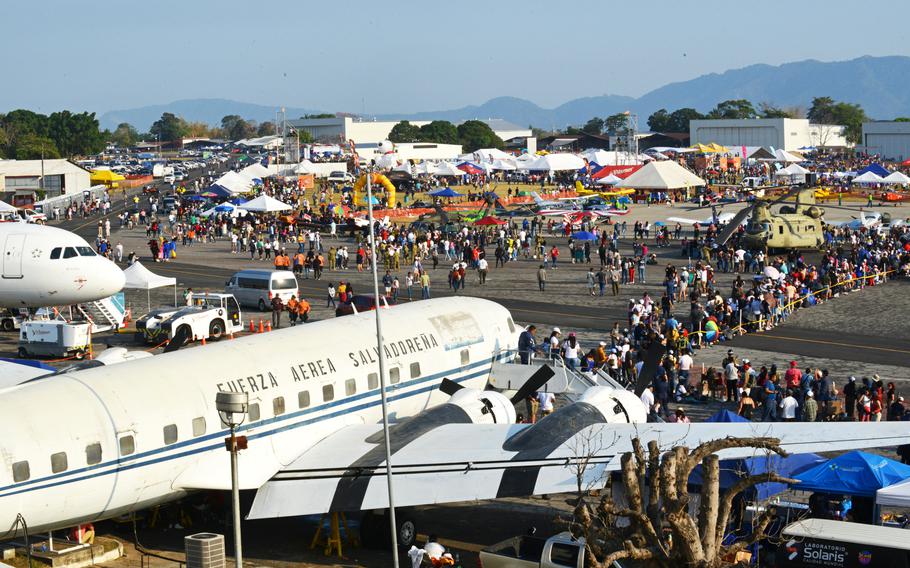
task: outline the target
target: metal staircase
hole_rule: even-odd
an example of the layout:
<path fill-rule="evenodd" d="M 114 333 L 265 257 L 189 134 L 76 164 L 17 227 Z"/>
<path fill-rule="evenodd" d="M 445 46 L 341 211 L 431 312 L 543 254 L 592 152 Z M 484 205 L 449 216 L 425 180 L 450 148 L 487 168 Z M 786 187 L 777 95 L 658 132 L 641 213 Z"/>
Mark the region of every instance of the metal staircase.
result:
<path fill-rule="evenodd" d="M 78 305 L 78 310 L 87 321 L 91 323 L 91 333 L 97 333 L 112 330 L 116 330 L 123 326 L 125 312 L 121 303 L 113 297 L 106 298 L 92 302 Z"/>

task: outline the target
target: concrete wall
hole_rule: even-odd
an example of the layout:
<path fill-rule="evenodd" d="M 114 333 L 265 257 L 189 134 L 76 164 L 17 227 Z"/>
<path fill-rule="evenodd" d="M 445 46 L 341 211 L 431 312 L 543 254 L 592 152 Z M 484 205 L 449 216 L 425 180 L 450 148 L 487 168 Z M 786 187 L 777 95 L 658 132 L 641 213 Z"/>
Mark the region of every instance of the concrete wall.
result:
<path fill-rule="evenodd" d="M 876 122 L 864 123 L 862 130 L 863 134 L 862 141 L 865 151 L 871 154 L 879 154 L 886 160 L 902 161 L 910 158 L 910 123 L 902 122 Z"/>

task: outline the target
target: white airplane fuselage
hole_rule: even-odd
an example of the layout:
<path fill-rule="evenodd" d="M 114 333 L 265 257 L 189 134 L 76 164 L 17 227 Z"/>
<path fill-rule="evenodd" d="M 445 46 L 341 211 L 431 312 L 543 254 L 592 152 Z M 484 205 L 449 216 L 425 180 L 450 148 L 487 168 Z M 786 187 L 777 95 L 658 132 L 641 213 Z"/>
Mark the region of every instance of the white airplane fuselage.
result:
<path fill-rule="evenodd" d="M 223 441 L 227 434 L 214 405 L 217 391 L 246 391 L 257 412 L 237 432 L 249 439 L 249 447 L 240 454 L 240 488 L 257 489 L 275 473 L 325 437 L 348 425 L 375 424 L 381 420 L 377 343 L 372 311 L 128 362 L 48 377 L 1 391 L 0 413 L 4 418 L 4 435 L 0 440 L 0 540 L 10 536 L 18 513 L 23 515 L 31 531 L 40 532 L 119 515 L 178 498 L 195 489 L 231 489 L 229 458 Z M 390 419 L 396 420 L 445 402 L 449 397 L 437 389 L 444 377 L 468 387 L 484 388 L 494 360 L 504 360 L 514 353 L 518 331 L 507 309 L 490 301 L 470 298 L 453 298 L 417 302 L 382 310 Z"/>
<path fill-rule="evenodd" d="M 120 291 L 126 281 L 123 272 L 112 262 L 96 254 L 91 246 L 79 236 L 64 230 L 37 224 L 13 222 L 0 224 L 0 307 L 16 308 L 70 305 L 102 299 Z"/>

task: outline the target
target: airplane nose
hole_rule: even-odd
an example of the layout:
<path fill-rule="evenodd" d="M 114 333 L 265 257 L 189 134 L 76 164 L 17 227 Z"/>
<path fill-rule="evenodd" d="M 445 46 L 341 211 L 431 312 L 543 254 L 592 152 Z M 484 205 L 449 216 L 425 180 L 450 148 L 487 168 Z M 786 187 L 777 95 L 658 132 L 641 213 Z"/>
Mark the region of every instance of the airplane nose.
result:
<path fill-rule="evenodd" d="M 100 259 L 104 264 L 103 269 L 100 274 L 101 278 L 102 287 L 107 295 L 111 295 L 121 291 L 125 285 L 125 273 L 115 263 L 105 259 Z"/>

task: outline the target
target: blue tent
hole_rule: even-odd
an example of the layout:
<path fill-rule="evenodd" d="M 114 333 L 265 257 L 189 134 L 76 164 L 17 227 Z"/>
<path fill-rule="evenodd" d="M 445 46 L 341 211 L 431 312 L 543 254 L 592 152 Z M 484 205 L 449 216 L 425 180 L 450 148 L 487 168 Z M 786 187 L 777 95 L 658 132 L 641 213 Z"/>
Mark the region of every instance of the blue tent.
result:
<path fill-rule="evenodd" d="M 879 164 L 873 163 L 857 172 L 857 177 L 864 174 L 864 173 L 871 172 L 881 177 L 885 177 L 892 173 Z"/>
<path fill-rule="evenodd" d="M 787 477 L 792 477 L 827 461 L 818 454 L 794 454 L 784 458 L 776 454 L 736 460 L 721 460 L 720 465 L 720 488 L 723 492 L 743 477 L 762 474 L 771 471 Z M 746 498 L 753 500 L 762 500 L 787 490 L 787 484 L 767 482 L 755 485 L 748 491 Z M 692 472 L 689 478 L 688 485 L 697 487 L 702 484 L 702 466 L 698 465 Z"/>
<path fill-rule="evenodd" d="M 229 190 L 225 187 L 219 184 L 213 184 L 206 189 L 207 192 L 211 192 L 215 194 L 219 197 L 228 198 L 233 196 L 234 194 Z"/>
<path fill-rule="evenodd" d="M 459 193 L 450 188 L 446 187 L 445 188 L 439 189 L 428 193 L 428 195 L 435 197 L 457 197 L 463 195 Z"/>
<path fill-rule="evenodd" d="M 580 231 L 572 234 L 572 237 L 577 240 L 586 241 L 592 241 L 597 240 L 598 236 L 593 233 L 588 231 Z"/>
<path fill-rule="evenodd" d="M 234 205 L 230 204 L 223 203 L 216 206 L 214 209 L 215 212 L 231 212 L 236 208 Z"/>
<path fill-rule="evenodd" d="M 247 200 L 243 198 L 239 197 L 236 198 L 232 199 L 231 198 L 230 203 L 234 205 L 241 205 L 247 202 Z"/>
<path fill-rule="evenodd" d="M 750 422 L 747 419 L 735 413 L 728 410 L 720 410 L 705 421 L 708 422 L 717 423 L 744 422 Z"/>
<path fill-rule="evenodd" d="M 877 490 L 910 478 L 910 466 L 878 455 L 853 450 L 792 477 L 802 482 L 791 486 L 795 489 L 845 495 L 874 497 Z"/>

